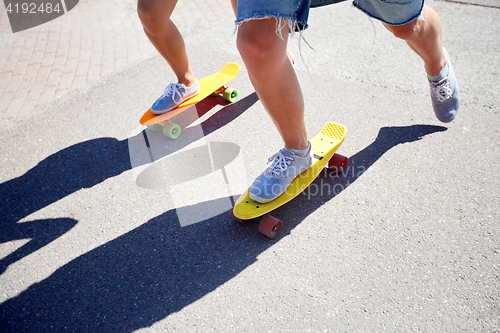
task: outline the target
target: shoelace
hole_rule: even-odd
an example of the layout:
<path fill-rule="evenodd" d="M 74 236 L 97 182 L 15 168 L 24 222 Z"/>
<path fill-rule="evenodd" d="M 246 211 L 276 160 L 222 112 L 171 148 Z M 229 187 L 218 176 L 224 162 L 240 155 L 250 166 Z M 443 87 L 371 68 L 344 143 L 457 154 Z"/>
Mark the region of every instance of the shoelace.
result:
<path fill-rule="evenodd" d="M 180 89 L 184 89 L 185 88 L 181 87 L 179 83 L 175 84 L 174 83 L 170 83 L 165 89 L 163 94 L 164 96 L 168 96 L 170 94 L 172 95 L 172 99 L 174 103 L 179 104 L 182 102 L 183 98 L 183 96 L 181 92 L 180 93 Z M 178 100 L 176 100 L 176 97 L 178 97 Z"/>
<path fill-rule="evenodd" d="M 450 87 L 450 82 L 447 77 L 441 81 L 436 84 L 435 84 L 431 82 L 431 88 L 433 96 L 434 99 L 439 102 L 443 102 L 451 98 L 453 94 L 453 93 Z"/>
<path fill-rule="evenodd" d="M 273 161 L 273 164 L 271 166 L 269 171 L 271 175 L 276 176 L 277 176 L 282 172 L 286 171 L 288 166 L 294 159 L 290 157 L 284 156 L 280 151 L 269 158 L 268 161 L 269 162 Z"/>

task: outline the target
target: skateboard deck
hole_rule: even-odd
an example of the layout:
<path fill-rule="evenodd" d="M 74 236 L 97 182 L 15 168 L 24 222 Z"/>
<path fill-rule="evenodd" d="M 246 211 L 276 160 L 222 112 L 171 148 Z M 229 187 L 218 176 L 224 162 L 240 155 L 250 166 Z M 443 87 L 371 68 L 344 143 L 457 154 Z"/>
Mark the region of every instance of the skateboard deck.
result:
<path fill-rule="evenodd" d="M 259 231 L 271 238 L 275 238 L 281 230 L 282 225 L 282 221 L 266 214 L 290 201 L 304 191 L 314 180 L 327 165 L 331 169 L 341 173 L 347 164 L 347 158 L 341 155 L 335 153 L 342 143 L 346 135 L 347 131 L 346 127 L 337 123 L 329 122 L 322 129 L 311 141 L 314 156 L 313 163 L 310 168 L 295 178 L 285 192 L 280 196 L 269 203 L 261 204 L 249 198 L 249 188 L 242 194 L 235 204 L 232 211 L 232 216 L 243 223 L 247 223 L 251 220 L 259 217 L 263 217 L 259 224 Z"/>
<path fill-rule="evenodd" d="M 145 112 L 140 121 L 141 125 L 152 126 L 159 124 L 164 126 L 169 123 L 170 119 L 186 110 L 193 105 L 203 100 L 207 97 L 215 93 L 220 94 L 227 100 L 230 102 L 234 102 L 237 98 L 238 94 L 237 90 L 225 87 L 226 84 L 234 79 L 240 71 L 241 67 L 238 63 L 228 63 L 219 71 L 209 76 L 203 78 L 199 80 L 200 88 L 199 94 L 181 103 L 174 109 L 161 115 L 157 115 L 151 112 L 151 109 Z M 169 131 L 165 131 L 165 128 L 176 127 L 170 123 L 169 126 L 164 128 L 164 134 L 173 138 L 178 137 L 178 133 L 180 136 L 180 126 L 177 130 L 175 137 L 168 135 Z"/>

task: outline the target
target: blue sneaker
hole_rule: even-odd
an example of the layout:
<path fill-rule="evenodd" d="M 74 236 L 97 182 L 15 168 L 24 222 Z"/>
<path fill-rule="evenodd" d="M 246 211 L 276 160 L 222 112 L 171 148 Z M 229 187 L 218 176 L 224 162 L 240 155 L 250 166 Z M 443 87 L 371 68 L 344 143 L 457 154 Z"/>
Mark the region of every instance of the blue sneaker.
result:
<path fill-rule="evenodd" d="M 151 108 L 151 112 L 158 115 L 165 113 L 174 109 L 180 104 L 184 101 L 196 95 L 200 92 L 200 87 L 197 79 L 194 84 L 187 88 L 184 84 L 178 83 L 170 83 L 165 89 L 161 97 L 158 98 L 153 104 Z"/>
<path fill-rule="evenodd" d="M 460 92 L 456 78 L 448 54 L 444 48 L 443 49 L 444 53 L 447 60 L 447 64 L 440 74 L 433 76 L 428 76 L 430 88 L 432 103 L 435 115 L 440 121 L 445 123 L 450 122 L 455 118 L 460 104 Z"/>
<path fill-rule="evenodd" d="M 259 175 L 250 188 L 249 195 L 251 199 L 260 203 L 266 203 L 275 199 L 285 192 L 292 181 L 300 174 L 308 169 L 312 165 L 313 159 L 313 155 L 311 143 L 308 146 L 304 151 L 304 155 L 299 155 L 294 151 L 284 148 L 267 160 L 272 164 L 260 175 Z"/>

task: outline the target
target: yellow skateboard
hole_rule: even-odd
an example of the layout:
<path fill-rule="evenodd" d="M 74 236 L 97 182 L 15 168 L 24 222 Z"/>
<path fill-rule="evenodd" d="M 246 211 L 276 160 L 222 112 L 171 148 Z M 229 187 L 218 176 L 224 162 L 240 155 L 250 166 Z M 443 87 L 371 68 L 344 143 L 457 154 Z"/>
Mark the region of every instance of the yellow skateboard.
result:
<path fill-rule="evenodd" d="M 163 130 L 164 135 L 173 139 L 177 139 L 181 135 L 181 130 L 180 126 L 171 122 L 170 119 L 188 109 L 193 105 L 203 100 L 210 95 L 215 94 L 222 95 L 223 98 L 232 103 L 237 100 L 238 94 L 236 89 L 225 87 L 225 85 L 236 77 L 240 70 L 241 66 L 236 63 L 227 63 L 219 72 L 203 78 L 199 80 L 200 88 L 199 94 L 181 103 L 175 109 L 160 115 L 153 114 L 150 109 L 141 117 L 140 122 L 142 125 L 146 125 L 154 131 Z"/>
<path fill-rule="evenodd" d="M 348 158 L 335 153 L 342 143 L 346 135 L 347 131 L 346 127 L 337 123 L 330 122 L 326 124 L 320 132 L 311 141 L 314 157 L 313 163 L 310 168 L 295 178 L 285 192 L 279 197 L 269 203 L 261 204 L 249 198 L 249 188 L 240 196 L 232 210 L 232 217 L 237 220 L 245 224 L 257 218 L 262 217 L 259 223 L 259 231 L 269 237 L 274 239 L 278 236 L 282 228 L 282 221 L 268 214 L 268 213 L 293 199 L 305 190 L 314 180 L 327 165 L 332 170 L 342 173 L 347 165 Z"/>

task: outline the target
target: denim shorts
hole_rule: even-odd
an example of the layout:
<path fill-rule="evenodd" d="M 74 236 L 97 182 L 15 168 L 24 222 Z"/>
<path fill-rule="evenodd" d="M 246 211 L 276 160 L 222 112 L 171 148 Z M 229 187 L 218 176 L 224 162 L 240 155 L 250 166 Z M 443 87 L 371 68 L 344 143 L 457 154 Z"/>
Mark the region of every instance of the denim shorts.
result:
<path fill-rule="evenodd" d="M 424 0 L 354 0 L 352 4 L 368 15 L 387 24 L 396 26 L 408 23 L 416 19 L 421 15 L 424 4 Z"/>
<path fill-rule="evenodd" d="M 267 18 L 272 17 L 287 20 L 293 31 L 300 31 L 306 29 L 310 6 L 317 7 L 333 3 L 340 2 L 343 0 L 242 0 L 238 0 L 236 25 L 239 25 L 248 20 Z M 354 0 L 352 4 L 368 15 L 390 25 L 403 25 L 416 19 L 421 15 L 424 4 L 424 0 Z"/>
<path fill-rule="evenodd" d="M 293 31 L 301 31 L 307 28 L 307 23 L 309 12 L 310 0 L 242 0 L 238 0 L 237 9 L 237 15 L 236 24 L 240 25 L 246 21 L 256 19 L 272 18 L 283 19 L 287 21 Z"/>

